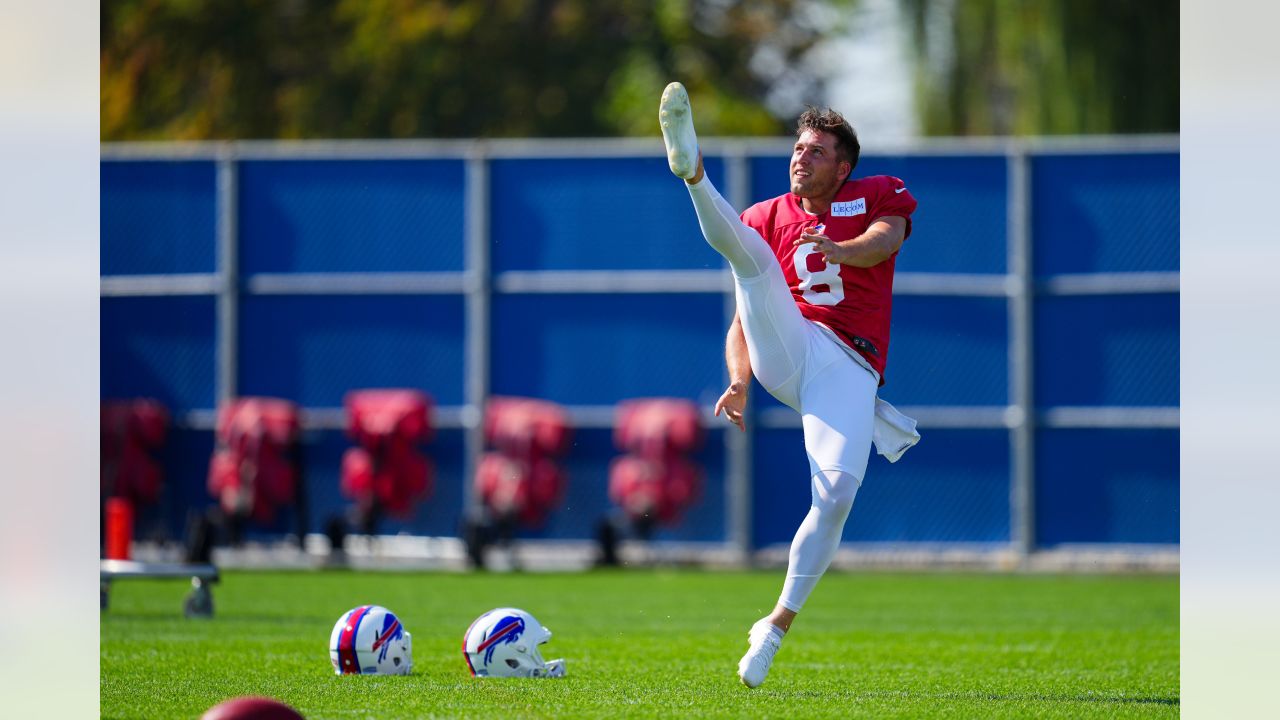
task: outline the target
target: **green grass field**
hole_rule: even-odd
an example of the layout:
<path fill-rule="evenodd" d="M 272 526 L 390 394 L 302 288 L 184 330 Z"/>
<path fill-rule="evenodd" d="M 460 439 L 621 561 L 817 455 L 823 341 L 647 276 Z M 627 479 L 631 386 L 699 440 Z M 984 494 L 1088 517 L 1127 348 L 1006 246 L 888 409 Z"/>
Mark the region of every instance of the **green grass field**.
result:
<path fill-rule="evenodd" d="M 283 699 L 310 718 L 543 717 L 722 717 L 749 718 L 949 717 L 1176 717 L 1179 713 L 1179 598 L 1177 577 L 948 574 L 834 573 L 825 577 L 785 642 L 767 682 L 755 691 L 741 686 L 734 675 L 750 624 L 772 607 L 783 572 L 643 571 L 572 574 L 475 574 L 316 572 L 228 572 L 215 588 L 216 618 L 184 621 L 179 607 L 188 587 L 181 581 L 118 581 L 101 623 L 101 713 L 106 718 L 192 718 L 228 697 L 258 693 Z M 461 636 L 475 615 L 503 604 L 528 609 L 556 635 L 542 654 L 567 659 L 569 677 L 558 680 L 478 680 L 470 677 L 460 653 Z M 331 626 L 344 611 L 365 602 L 386 605 L 399 615 L 413 636 L 414 672 L 410 677 L 334 676 L 326 647 Z"/>

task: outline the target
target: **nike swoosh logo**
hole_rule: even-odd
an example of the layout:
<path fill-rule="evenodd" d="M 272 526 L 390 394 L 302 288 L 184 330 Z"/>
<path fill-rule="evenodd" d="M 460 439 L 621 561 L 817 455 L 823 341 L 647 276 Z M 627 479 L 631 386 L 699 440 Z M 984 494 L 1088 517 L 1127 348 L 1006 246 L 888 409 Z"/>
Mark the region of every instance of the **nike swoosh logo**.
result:
<path fill-rule="evenodd" d="M 896 189 L 894 190 L 895 194 L 898 194 L 906 190 L 905 186 L 902 188 Z"/>

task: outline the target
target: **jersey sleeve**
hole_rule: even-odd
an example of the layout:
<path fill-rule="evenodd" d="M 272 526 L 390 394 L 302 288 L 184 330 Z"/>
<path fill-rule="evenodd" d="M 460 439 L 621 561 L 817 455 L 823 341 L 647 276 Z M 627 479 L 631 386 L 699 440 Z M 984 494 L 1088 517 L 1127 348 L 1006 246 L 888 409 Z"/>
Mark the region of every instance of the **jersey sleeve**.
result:
<path fill-rule="evenodd" d="M 881 176 L 877 185 L 877 202 L 870 215 L 872 220 L 886 216 L 896 216 L 903 217 L 906 221 L 906 225 L 904 239 L 910 236 L 912 229 L 912 213 L 916 210 L 917 201 L 900 178 L 889 176 Z"/>

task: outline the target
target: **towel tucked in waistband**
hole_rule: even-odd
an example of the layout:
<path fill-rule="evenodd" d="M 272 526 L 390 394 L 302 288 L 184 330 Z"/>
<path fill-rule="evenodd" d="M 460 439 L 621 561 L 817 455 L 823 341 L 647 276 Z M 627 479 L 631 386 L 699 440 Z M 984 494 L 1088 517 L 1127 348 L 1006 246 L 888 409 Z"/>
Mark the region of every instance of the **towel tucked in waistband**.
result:
<path fill-rule="evenodd" d="M 873 428 L 873 439 L 877 452 L 891 462 L 896 462 L 904 453 L 918 442 L 921 437 L 916 428 L 916 421 L 900 412 L 889 403 L 877 397 L 875 404 L 875 418 Z"/>

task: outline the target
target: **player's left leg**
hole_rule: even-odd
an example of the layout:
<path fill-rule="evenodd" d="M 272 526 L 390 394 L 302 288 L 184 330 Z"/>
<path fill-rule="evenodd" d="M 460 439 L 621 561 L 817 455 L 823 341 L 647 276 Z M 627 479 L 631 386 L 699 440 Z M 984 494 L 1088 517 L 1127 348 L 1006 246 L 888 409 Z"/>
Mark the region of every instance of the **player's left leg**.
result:
<path fill-rule="evenodd" d="M 748 687 L 756 687 L 764 680 L 785 633 L 835 556 L 847 518 L 864 475 L 871 445 L 877 382 L 874 376 L 851 359 L 816 327 L 812 327 L 808 366 L 800 392 L 800 407 L 811 474 L 811 507 L 792 541 L 786 580 L 774 611 L 751 628 L 750 647 L 739 666 L 739 676 Z"/>
<path fill-rule="evenodd" d="M 770 670 L 773 658 L 797 614 L 834 557 L 840 542 L 843 528 L 861 483 L 860 477 L 837 469 L 816 473 L 811 479 L 811 507 L 796 533 L 791 546 L 787 575 L 780 598 L 772 613 L 755 624 L 749 634 L 749 649 L 739 662 L 739 677 L 746 686 L 754 688 L 762 683 Z"/>
<path fill-rule="evenodd" d="M 779 604 L 797 613 L 835 554 L 847 516 L 865 473 L 872 443 L 878 380 L 812 323 L 810 362 L 818 370 L 807 373 L 800 391 L 802 422 L 812 481 L 812 522 L 803 523 L 792 548 L 788 576 Z"/>

